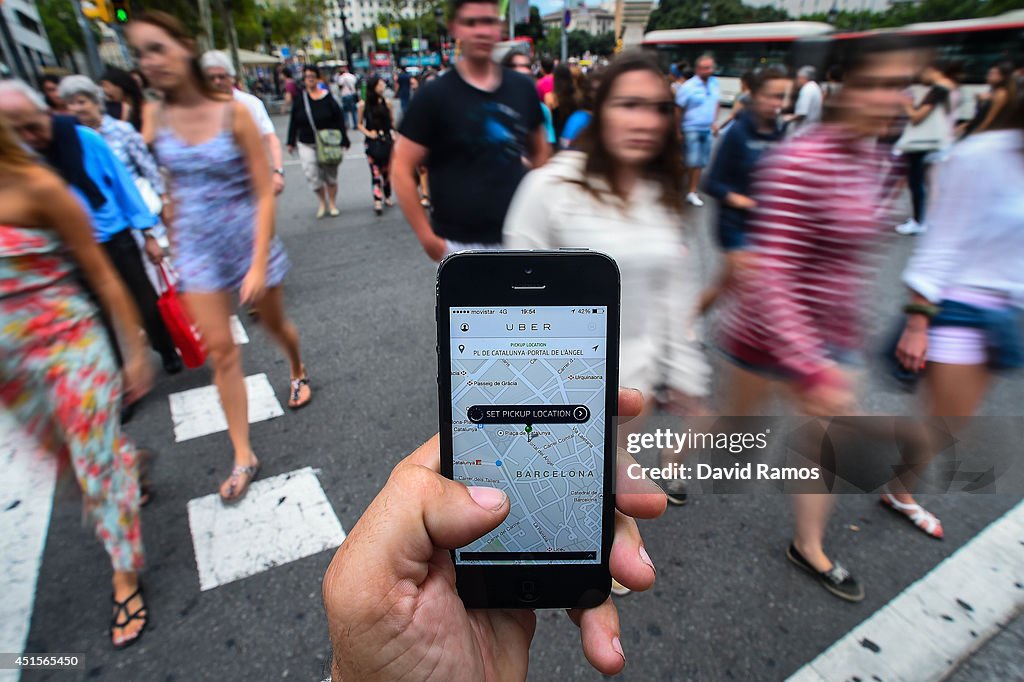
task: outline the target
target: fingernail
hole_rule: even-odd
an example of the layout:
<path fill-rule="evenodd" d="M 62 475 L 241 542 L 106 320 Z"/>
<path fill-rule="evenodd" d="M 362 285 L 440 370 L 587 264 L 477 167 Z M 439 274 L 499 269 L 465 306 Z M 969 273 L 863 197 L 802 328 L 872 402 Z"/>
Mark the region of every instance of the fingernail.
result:
<path fill-rule="evenodd" d="M 625 662 L 625 659 L 619 635 L 613 638 L 611 644 L 612 648 Z"/>
<path fill-rule="evenodd" d="M 657 570 L 652 561 L 644 546 L 642 544 L 639 549 L 639 554 L 642 561 L 652 569 L 656 574 Z"/>
<path fill-rule="evenodd" d="M 489 487 L 478 487 L 474 486 L 468 488 L 469 493 L 472 498 L 480 507 L 489 511 L 496 511 L 504 505 L 507 499 L 506 493 L 498 489 Z"/>

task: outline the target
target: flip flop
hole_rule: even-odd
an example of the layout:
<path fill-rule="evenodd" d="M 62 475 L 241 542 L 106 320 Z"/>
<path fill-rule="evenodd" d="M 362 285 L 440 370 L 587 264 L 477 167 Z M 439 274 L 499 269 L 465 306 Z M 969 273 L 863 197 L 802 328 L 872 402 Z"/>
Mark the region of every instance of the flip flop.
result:
<path fill-rule="evenodd" d="M 246 494 L 250 485 L 255 479 L 259 472 L 261 465 L 258 460 L 255 464 L 247 466 L 234 466 L 228 479 L 229 483 L 229 495 L 220 494 L 222 502 L 230 504 L 240 501 Z M 242 475 L 246 476 L 244 485 L 240 484 L 240 480 Z"/>
<path fill-rule="evenodd" d="M 294 411 L 308 405 L 312 398 L 312 394 L 310 380 L 307 374 L 300 378 L 291 380 L 288 407 Z M 309 392 L 305 400 L 301 400 L 302 388 L 306 386 Z"/>

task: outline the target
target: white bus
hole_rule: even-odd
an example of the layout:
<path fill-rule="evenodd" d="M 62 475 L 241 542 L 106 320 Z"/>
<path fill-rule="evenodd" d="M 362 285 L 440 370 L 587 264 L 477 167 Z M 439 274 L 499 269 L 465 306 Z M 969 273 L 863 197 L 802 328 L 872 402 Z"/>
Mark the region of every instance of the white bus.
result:
<path fill-rule="evenodd" d="M 957 113 L 960 120 L 973 116 L 976 95 L 986 88 L 985 81 L 987 70 L 1000 61 L 1010 61 L 1018 65 L 1024 63 L 1024 10 L 1016 10 L 993 17 L 913 24 L 898 28 L 852 33 L 834 32 L 830 24 L 798 21 L 718 26 L 708 28 L 652 31 L 646 34 L 642 46 L 655 51 L 665 68 L 671 63 L 686 62 L 692 66 L 699 55 L 710 54 L 716 59 L 721 86 L 723 104 L 730 105 L 739 91 L 739 77 L 743 72 L 769 65 L 785 65 L 791 72 L 805 64 L 816 65 L 823 77 L 829 55 L 835 55 L 847 45 L 856 50 L 855 38 L 884 33 L 906 36 L 908 46 L 929 49 L 937 61 L 958 64 L 962 69 L 963 105 Z"/>
<path fill-rule="evenodd" d="M 830 35 L 834 29 L 827 23 L 790 21 L 716 26 L 706 28 L 659 30 L 648 32 L 641 43 L 644 48 L 654 50 L 663 66 L 685 62 L 692 68 L 699 56 L 706 54 L 713 56 L 717 66 L 716 73 L 720 82 L 722 103 L 730 106 L 740 91 L 740 76 L 745 72 L 772 65 L 785 66 L 791 69 L 800 66 L 789 63 L 793 45 L 797 40 Z"/>

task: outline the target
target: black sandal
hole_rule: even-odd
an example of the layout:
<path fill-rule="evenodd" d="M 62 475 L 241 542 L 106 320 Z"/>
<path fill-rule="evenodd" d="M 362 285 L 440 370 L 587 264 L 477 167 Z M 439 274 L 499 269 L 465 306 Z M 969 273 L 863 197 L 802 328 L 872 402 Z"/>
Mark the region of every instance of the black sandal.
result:
<path fill-rule="evenodd" d="M 290 392 L 288 405 L 289 409 L 296 410 L 306 406 L 312 401 L 312 393 L 310 381 L 308 374 L 304 374 L 302 378 L 290 380 Z M 301 399 L 301 391 L 304 386 L 308 388 L 310 392 L 307 399 L 303 402 L 299 402 Z"/>
<path fill-rule="evenodd" d="M 123 649 L 129 647 L 140 639 L 148 624 L 148 607 L 143 596 L 141 581 L 136 589 L 128 598 L 119 602 L 112 594 L 112 601 L 115 607 L 114 614 L 111 620 L 110 627 L 111 642 L 115 649 Z M 120 643 L 113 642 L 114 628 L 123 628 L 135 620 L 143 620 L 143 625 L 133 637 Z M 127 604 L 137 597 L 143 598 L 143 605 L 133 613 L 129 613 Z M 125 619 L 119 623 L 119 617 L 124 614 Z"/>
<path fill-rule="evenodd" d="M 864 598 L 864 590 L 857 580 L 842 566 L 837 562 L 833 562 L 832 568 L 827 571 L 819 571 L 806 560 L 791 543 L 786 553 L 787 557 L 792 563 L 815 576 L 824 588 L 839 598 L 852 602 L 861 602 Z"/>

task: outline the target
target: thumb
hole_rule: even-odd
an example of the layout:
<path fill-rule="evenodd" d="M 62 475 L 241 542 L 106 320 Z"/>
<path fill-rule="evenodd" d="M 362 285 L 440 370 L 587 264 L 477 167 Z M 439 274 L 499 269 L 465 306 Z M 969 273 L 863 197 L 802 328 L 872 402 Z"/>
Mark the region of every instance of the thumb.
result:
<path fill-rule="evenodd" d="M 494 529 L 504 521 L 510 509 L 508 497 L 502 490 L 484 487 L 469 487 L 446 478 L 426 467 L 409 463 L 397 467 L 386 487 L 394 496 L 394 504 L 389 505 L 390 521 L 383 530 L 385 538 L 394 540 L 396 547 L 406 547 L 408 554 L 406 560 L 429 561 L 437 549 L 455 549 L 466 545 Z"/>

